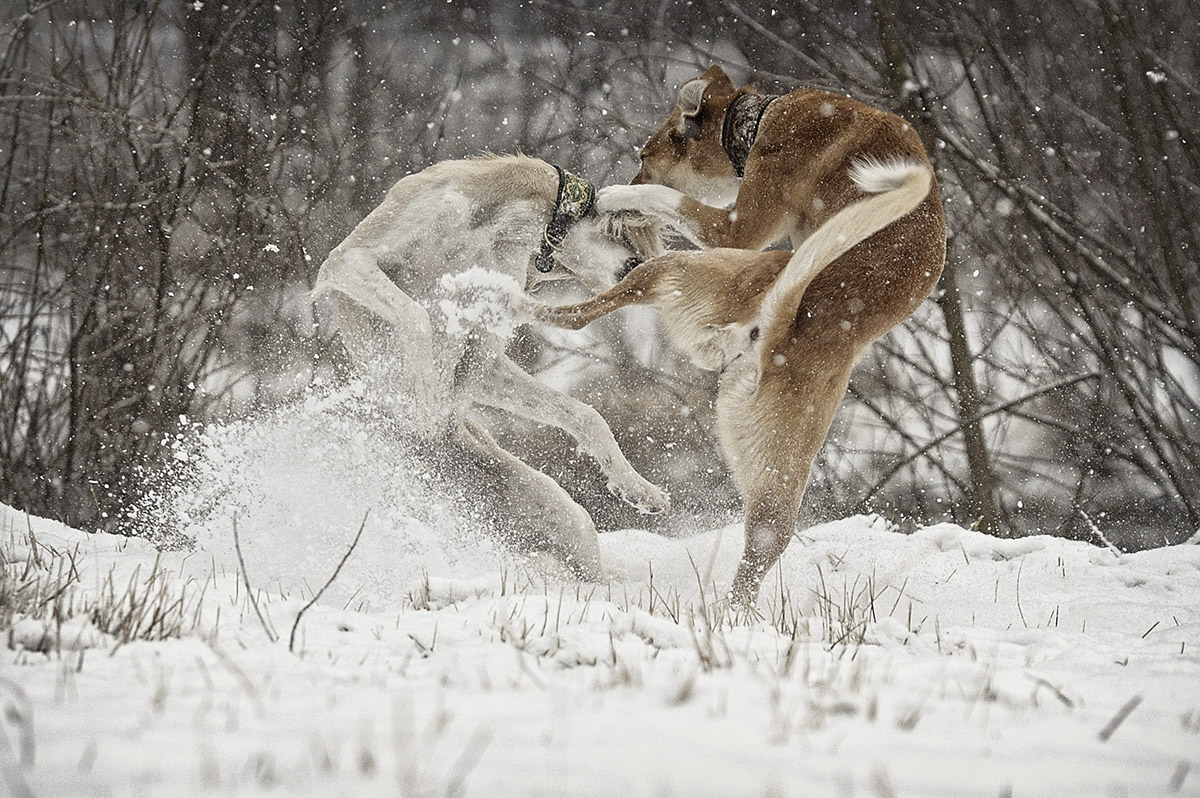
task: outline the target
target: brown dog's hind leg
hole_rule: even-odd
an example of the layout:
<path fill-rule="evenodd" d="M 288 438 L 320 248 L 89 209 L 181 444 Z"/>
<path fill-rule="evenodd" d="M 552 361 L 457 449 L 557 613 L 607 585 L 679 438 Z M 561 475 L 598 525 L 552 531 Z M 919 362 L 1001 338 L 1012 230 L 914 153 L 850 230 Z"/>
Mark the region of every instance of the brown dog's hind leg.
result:
<path fill-rule="evenodd" d="M 796 522 L 809 474 L 809 467 L 805 466 L 792 473 L 777 471 L 764 475 L 753 494 L 746 497 L 744 551 L 735 574 L 730 596 L 735 606 L 741 609 L 748 609 L 754 606 L 763 578 L 784 552 L 795 530 Z"/>
<path fill-rule="evenodd" d="M 852 352 L 829 351 L 796 369 L 766 370 L 757 382 L 731 380 L 727 387 L 723 382 L 717 408 L 721 442 L 745 503 L 745 547 L 732 586 L 731 599 L 742 608 L 753 608 L 763 578 L 784 552 L 793 534 L 813 461 L 819 452 L 847 386 L 853 359 Z M 802 353 L 793 350 L 793 355 L 799 359 Z"/>

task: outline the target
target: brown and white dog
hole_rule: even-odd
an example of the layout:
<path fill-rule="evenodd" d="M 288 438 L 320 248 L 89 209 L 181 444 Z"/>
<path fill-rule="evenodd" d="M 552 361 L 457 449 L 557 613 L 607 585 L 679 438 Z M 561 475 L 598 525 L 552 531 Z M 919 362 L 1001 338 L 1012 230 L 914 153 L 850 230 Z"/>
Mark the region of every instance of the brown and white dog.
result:
<path fill-rule="evenodd" d="M 600 576 L 599 550 L 592 518 L 555 482 L 503 449 L 486 430 L 480 408 L 495 408 L 567 431 L 602 467 L 613 493 L 644 512 L 664 511 L 670 502 L 663 492 L 640 476 L 621 453 L 606 422 L 594 409 L 539 382 L 506 356 L 505 349 L 518 322 L 507 305 L 488 301 L 497 291 L 521 295 L 543 281 L 574 279 L 593 292 L 609 288 L 637 262 L 662 252 L 657 223 L 641 214 L 599 214 L 594 207 L 595 189 L 589 183 L 544 161 L 521 156 L 488 156 L 443 162 L 402 178 L 321 264 L 313 297 L 329 292 L 338 296 L 338 329 L 352 359 L 381 390 L 378 400 L 404 419 L 406 429 L 422 441 L 422 449 L 443 453 L 454 478 L 478 488 L 480 508 L 505 534 L 531 549 L 549 549 L 582 578 Z"/>
<path fill-rule="evenodd" d="M 650 304 L 659 307 L 669 337 L 703 367 L 722 372 L 717 401 L 718 438 L 745 503 L 745 547 L 733 584 L 732 599 L 752 606 L 763 578 L 790 542 L 811 467 L 849 382 L 852 367 L 868 345 L 910 315 L 937 283 L 945 258 L 945 227 L 937 183 L 917 132 L 895 115 L 835 94 L 804 88 L 780 97 L 763 96 L 752 87 L 736 88 L 722 69 L 716 65 L 681 87 L 677 105 L 641 151 L 642 166 L 632 185 L 602 188 L 598 203 L 602 211 L 635 210 L 656 215 L 707 250 L 668 254 L 640 265 L 611 290 L 577 306 L 526 308 L 541 322 L 576 327 L 626 304 Z M 796 251 L 757 251 L 787 239 Z"/>

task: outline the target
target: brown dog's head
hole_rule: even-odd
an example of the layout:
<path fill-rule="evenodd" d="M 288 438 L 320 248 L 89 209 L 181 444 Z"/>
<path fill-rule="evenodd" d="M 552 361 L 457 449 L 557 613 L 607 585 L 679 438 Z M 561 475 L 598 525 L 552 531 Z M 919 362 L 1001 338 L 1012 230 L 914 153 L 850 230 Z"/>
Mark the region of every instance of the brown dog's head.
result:
<path fill-rule="evenodd" d="M 714 65 L 701 76 L 684 83 L 680 88 L 678 102 L 660 129 L 652 135 L 641 151 L 641 169 L 630 183 L 655 183 L 665 185 L 712 204 L 727 204 L 737 194 L 737 176 L 722 146 L 722 131 L 726 108 L 739 92 L 720 66 Z"/>

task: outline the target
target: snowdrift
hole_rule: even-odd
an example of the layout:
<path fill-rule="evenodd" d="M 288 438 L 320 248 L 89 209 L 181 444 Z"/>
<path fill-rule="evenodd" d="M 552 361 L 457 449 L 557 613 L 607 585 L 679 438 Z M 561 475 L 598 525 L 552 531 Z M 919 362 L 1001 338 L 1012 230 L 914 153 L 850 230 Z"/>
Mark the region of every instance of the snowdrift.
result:
<path fill-rule="evenodd" d="M 597 584 L 572 582 L 550 562 L 516 555 L 491 542 L 472 516 L 469 498 L 420 471 L 419 459 L 384 443 L 371 418 L 318 404 L 266 421 L 201 430 L 179 449 L 181 475 L 130 514 L 195 546 L 161 551 L 145 539 L 88 534 L 0 506 L 0 546 L 7 566 L 1 593 L 7 648 L 0 673 L 0 784 L 12 795 L 926 796 L 1200 795 L 1200 545 L 1127 553 L 1044 536 L 1005 542 L 948 524 L 901 534 L 872 516 L 851 518 L 802 531 L 764 584 L 759 618 L 735 618 L 721 600 L 741 548 L 737 525 L 678 540 L 630 529 L 600 537 L 609 578 Z"/>

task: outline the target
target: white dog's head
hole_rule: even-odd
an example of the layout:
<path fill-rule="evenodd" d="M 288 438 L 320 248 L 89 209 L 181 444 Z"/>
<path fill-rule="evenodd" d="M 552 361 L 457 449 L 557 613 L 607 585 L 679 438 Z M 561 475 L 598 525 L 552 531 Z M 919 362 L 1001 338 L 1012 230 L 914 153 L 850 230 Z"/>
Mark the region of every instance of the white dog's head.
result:
<path fill-rule="evenodd" d="M 600 293 L 612 287 L 639 263 L 659 255 L 664 251 L 659 224 L 656 219 L 638 213 L 625 211 L 609 214 L 602 214 L 593 209 L 571 226 L 561 244 L 554 252 L 554 267 L 550 272 L 540 273 L 530 266 L 530 286 L 540 281 L 573 278 L 578 280 L 591 292 Z"/>

